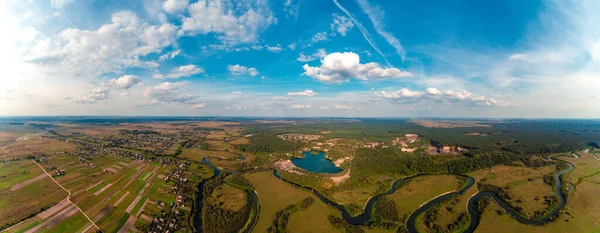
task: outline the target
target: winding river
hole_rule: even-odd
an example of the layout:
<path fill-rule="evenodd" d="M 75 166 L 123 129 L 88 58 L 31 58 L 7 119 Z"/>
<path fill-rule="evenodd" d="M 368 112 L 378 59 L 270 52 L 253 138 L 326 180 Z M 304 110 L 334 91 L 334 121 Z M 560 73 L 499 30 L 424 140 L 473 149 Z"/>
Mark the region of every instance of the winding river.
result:
<path fill-rule="evenodd" d="M 194 227 L 196 232 L 200 233 L 203 232 L 202 216 L 203 208 L 203 192 L 205 184 L 211 179 L 215 178 L 216 177 L 220 174 L 220 170 L 216 167 L 209 161 L 209 157 L 206 157 L 201 160 L 212 168 L 214 173 L 213 174 L 210 178 L 202 180 L 198 185 L 198 191 L 196 197 L 196 204 L 194 210 L 193 216 L 193 221 Z"/>
<path fill-rule="evenodd" d="M 558 216 L 559 212 L 566 203 L 566 197 L 561 193 L 562 183 L 560 179 L 561 175 L 570 171 L 573 169 L 573 165 L 564 161 L 568 167 L 554 175 L 555 183 L 555 192 L 558 198 L 558 204 L 548 213 L 541 219 L 530 219 L 523 216 L 517 212 L 507 203 L 503 200 L 499 198 L 497 194 L 492 192 L 479 192 L 468 200 L 467 209 L 471 220 L 469 225 L 465 232 L 472 233 L 478 227 L 481 214 L 477 210 L 477 201 L 483 197 L 491 197 L 509 214 L 520 223 L 531 225 L 542 225 L 547 223 Z M 395 181 L 387 192 L 376 195 L 369 199 L 362 214 L 353 217 L 344 206 L 327 198 L 313 188 L 300 185 L 287 180 L 279 175 L 278 171 L 273 169 L 273 175 L 281 180 L 286 182 L 294 186 L 306 189 L 312 192 L 323 202 L 338 209 L 345 220 L 354 225 L 364 225 L 371 219 L 371 215 L 374 205 L 377 200 L 385 195 L 393 194 L 397 189 L 407 182 L 417 177 L 432 174 L 421 174 L 403 178 Z M 453 174 L 467 179 L 467 183 L 459 190 L 442 195 L 435 198 L 426 203 L 417 209 L 408 217 L 406 225 L 408 231 L 412 233 L 418 233 L 416 223 L 417 217 L 430 208 L 435 206 L 445 200 L 462 194 L 474 185 L 474 178 L 464 175 Z M 205 181 L 199 184 L 199 191 L 196 209 L 201 210 L 194 216 L 194 222 L 197 232 L 202 232 L 202 218 L 201 214 L 202 206 L 202 191 Z M 211 164 L 207 157 L 202 160 L 208 164 L 215 172 L 213 178 L 219 174 L 220 170 Z M 252 207 L 258 210 L 258 203 L 254 203 Z M 251 224 L 256 223 L 257 218 L 252 220 Z M 257 202 L 255 195 L 252 201 Z M 251 231 L 250 227 L 246 232 Z"/>

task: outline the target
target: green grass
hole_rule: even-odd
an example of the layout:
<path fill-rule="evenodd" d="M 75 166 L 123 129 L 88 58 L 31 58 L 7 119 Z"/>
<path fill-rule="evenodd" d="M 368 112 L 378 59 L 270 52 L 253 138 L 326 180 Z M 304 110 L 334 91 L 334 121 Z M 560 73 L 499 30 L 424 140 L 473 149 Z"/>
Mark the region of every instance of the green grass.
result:
<path fill-rule="evenodd" d="M 144 181 L 149 178 L 152 173 L 150 172 L 149 172 L 145 172 L 139 179 Z"/>
<path fill-rule="evenodd" d="M 136 215 L 141 207 L 146 201 L 147 199 L 146 197 L 142 197 L 136 205 L 135 205 L 130 214 L 132 215 Z"/>
<path fill-rule="evenodd" d="M 397 189 L 393 194 L 384 197 L 395 202 L 398 213 L 398 216 L 403 216 L 411 213 L 418 208 L 421 204 L 425 203 L 440 194 L 458 189 L 458 179 L 452 175 L 431 175 L 427 176 L 423 176 L 415 178 L 405 185 Z"/>
<path fill-rule="evenodd" d="M 250 181 L 258 194 L 260 209 L 259 218 L 253 232 L 265 232 L 272 222 L 277 212 L 290 205 L 296 204 L 306 197 L 314 197 L 316 202 L 307 209 L 294 214 L 289 221 L 288 229 L 303 229 L 304 231 L 323 232 L 336 232 L 327 219 L 327 215 L 331 214 L 335 216 L 339 216 L 339 211 L 329 207 L 321 201 L 309 191 L 295 187 L 278 179 L 269 171 L 244 174 L 244 177 Z"/>
<path fill-rule="evenodd" d="M 218 156 L 228 158 L 237 158 L 237 156 L 236 155 L 229 152 L 223 151 L 215 151 L 196 149 L 183 149 L 181 155 L 180 153 L 179 157 L 186 158 L 197 161 L 201 161 L 204 157 L 209 156 Z"/>
<path fill-rule="evenodd" d="M 37 221 L 35 221 L 30 223 L 26 226 L 22 228 L 15 232 L 16 233 L 21 233 L 25 232 L 30 229 L 36 226 L 42 222 L 39 220 Z"/>
<path fill-rule="evenodd" d="M 61 222 L 60 224 L 53 228 L 48 231 L 48 233 L 56 233 L 71 232 L 75 232 L 79 229 L 87 225 L 88 224 L 85 224 L 90 222 L 80 212 L 75 215 L 68 218 Z"/>
<path fill-rule="evenodd" d="M 524 179 L 525 180 L 520 180 L 511 182 L 506 185 L 509 187 L 515 187 L 526 183 L 529 182 L 528 180 Z"/>
<path fill-rule="evenodd" d="M 27 160 L 16 163 L 6 164 L 0 164 L 0 177 L 5 177 L 0 179 L 0 189 L 9 188 L 14 185 L 28 180 L 40 174 L 42 174 L 42 170 L 30 160 Z"/>
<path fill-rule="evenodd" d="M 103 181 L 103 182 L 90 189 L 89 192 L 94 193 L 96 192 L 108 184 L 107 182 Z"/>
<path fill-rule="evenodd" d="M 128 219 L 130 215 L 126 213 L 119 209 L 115 209 L 109 213 L 102 219 L 98 222 L 97 223 L 101 229 L 105 232 L 117 232 L 127 220 Z"/>

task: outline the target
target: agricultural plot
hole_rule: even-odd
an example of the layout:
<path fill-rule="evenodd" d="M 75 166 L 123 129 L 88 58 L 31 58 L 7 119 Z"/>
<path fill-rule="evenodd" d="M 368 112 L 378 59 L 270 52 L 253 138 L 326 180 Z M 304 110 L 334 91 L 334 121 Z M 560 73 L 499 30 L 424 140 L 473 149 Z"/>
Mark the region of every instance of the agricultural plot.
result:
<path fill-rule="evenodd" d="M 129 218 L 133 216 L 133 221 L 137 220 L 142 205 L 150 198 L 158 198 L 148 202 L 160 199 L 166 202 L 171 202 L 176 199 L 172 192 L 157 192 L 155 186 L 158 185 L 166 189 L 171 186 L 166 185 L 162 179 L 156 179 L 157 173 L 165 173 L 159 166 L 139 162 L 138 169 L 115 169 L 131 162 L 116 156 L 107 156 L 101 159 L 97 158 L 92 161 L 97 167 L 81 166 L 78 159 L 62 155 L 49 157 L 49 164 L 44 164 L 44 167 L 49 167 L 50 162 L 65 171 L 66 175 L 56 177 L 56 180 L 72 193 L 71 200 L 78 206 L 106 232 L 114 232 L 119 231 Z M 45 175 L 39 167 L 29 160 L 10 164 L 0 164 L 8 169 L 0 169 L 2 176 L 11 177 L 10 182 L 0 183 L 4 188 L 0 189 L 0 193 L 6 194 L 0 198 L 0 205 L 7 208 L 0 208 L 0 216 L 8 216 L 1 220 L 3 224 L 17 221 L 30 214 L 35 214 L 43 207 L 51 207 L 66 198 L 67 194 Z M 41 214 L 19 225 L 16 229 L 35 231 L 44 229 L 50 232 L 69 232 L 86 230 L 91 223 L 71 204 L 61 203 L 62 210 L 55 208 Z M 103 167 L 113 167 L 117 172 L 106 171 Z M 5 196 L 15 197 L 9 203 Z M 129 224 L 123 230 L 128 231 L 133 224 Z M 1 214 L 6 210 L 8 214 Z"/>
<path fill-rule="evenodd" d="M 232 153 L 224 151 L 215 151 L 196 149 L 183 149 L 181 154 L 179 155 L 180 157 L 190 159 L 196 161 L 201 161 L 204 157 L 211 156 L 227 158 L 235 158 L 239 157 Z"/>
<path fill-rule="evenodd" d="M 29 160 L 0 164 L 0 194 L 0 226 L 11 223 L 17 222 L 31 215 L 35 215 L 42 210 L 46 209 L 59 202 L 67 196 L 66 192 L 47 177 L 39 167 Z"/>
<path fill-rule="evenodd" d="M 75 150 L 75 146 L 71 144 L 53 139 L 45 138 L 41 137 L 38 133 L 34 135 L 27 135 L 20 138 L 4 147 L 0 152 L 0 160 L 4 160 L 14 158 L 24 158 L 29 155 L 39 156 L 43 154 L 47 154 L 50 155 L 73 151 Z"/>

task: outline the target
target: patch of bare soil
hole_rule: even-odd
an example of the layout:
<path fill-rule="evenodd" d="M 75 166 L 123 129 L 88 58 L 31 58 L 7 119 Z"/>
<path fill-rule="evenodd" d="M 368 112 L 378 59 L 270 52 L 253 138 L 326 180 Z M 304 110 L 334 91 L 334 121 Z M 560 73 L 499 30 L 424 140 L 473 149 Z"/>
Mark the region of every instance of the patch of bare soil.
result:
<path fill-rule="evenodd" d="M 48 176 L 45 174 L 41 174 L 37 176 L 28 180 L 22 182 L 14 185 L 11 187 L 11 191 L 15 191 L 20 189 L 30 184 L 40 180 Z"/>
<path fill-rule="evenodd" d="M 276 168 L 293 173 L 304 175 L 304 174 L 296 170 L 299 169 L 299 168 L 294 165 L 291 161 L 292 160 L 279 160 L 273 164 Z"/>
<path fill-rule="evenodd" d="M 137 220 L 135 216 L 130 216 L 126 222 L 121 228 L 118 232 L 119 233 L 127 233 L 130 228 L 133 227 L 134 224 L 136 220 Z"/>
<path fill-rule="evenodd" d="M 346 180 L 350 178 L 350 169 L 343 175 L 334 177 L 330 177 L 334 184 L 338 185 L 342 183 Z"/>

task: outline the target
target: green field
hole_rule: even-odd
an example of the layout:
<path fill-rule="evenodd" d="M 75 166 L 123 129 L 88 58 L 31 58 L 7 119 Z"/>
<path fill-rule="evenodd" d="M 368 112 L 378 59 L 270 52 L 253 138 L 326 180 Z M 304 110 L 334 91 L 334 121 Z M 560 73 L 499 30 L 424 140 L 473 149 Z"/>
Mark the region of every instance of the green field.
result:
<path fill-rule="evenodd" d="M 260 214 L 258 222 L 254 230 L 256 232 L 265 232 L 271 225 L 276 213 L 289 205 L 293 205 L 308 197 L 319 199 L 309 192 L 295 187 L 280 180 L 273 176 L 272 172 L 257 172 L 244 175 L 252 184 L 258 195 L 260 205 Z M 299 212 L 290 217 L 288 228 L 293 232 L 334 232 L 337 230 L 327 221 L 327 216 L 331 214 L 339 217 L 339 211 L 328 206 L 321 202 L 316 201 L 312 206 L 305 210 Z M 282 195 L 284 193 L 287 195 Z"/>

